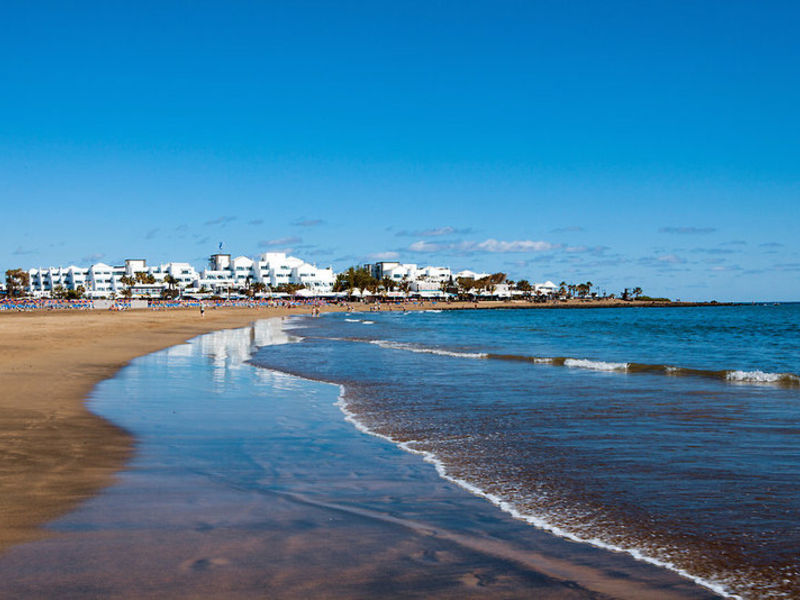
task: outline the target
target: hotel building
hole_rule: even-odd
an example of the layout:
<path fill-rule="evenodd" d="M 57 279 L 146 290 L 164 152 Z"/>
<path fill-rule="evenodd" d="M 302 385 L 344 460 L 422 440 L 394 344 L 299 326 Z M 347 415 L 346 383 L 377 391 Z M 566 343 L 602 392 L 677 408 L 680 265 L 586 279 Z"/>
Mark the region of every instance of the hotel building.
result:
<path fill-rule="evenodd" d="M 282 284 L 302 285 L 310 295 L 324 295 L 332 292 L 335 276 L 331 267 L 319 268 L 298 258 L 281 253 L 264 253 L 254 260 L 244 256 L 232 258 L 227 254 L 216 254 L 211 256 L 207 268 L 200 272 L 187 262 L 172 262 L 148 267 L 145 259 L 128 259 L 123 266 L 111 266 L 104 263 L 97 263 L 85 268 L 72 265 L 67 267 L 36 268 L 28 270 L 30 280 L 27 292 L 36 297 L 48 297 L 60 290 L 66 291 L 82 289 L 88 298 L 110 298 L 122 296 L 126 289 L 130 288 L 132 295 L 138 297 L 159 297 L 164 290 L 173 287 L 183 293 L 202 294 L 228 294 L 245 289 L 254 283 L 263 283 L 268 292 L 275 291 Z M 131 286 L 123 282 L 123 278 L 135 280 Z"/>

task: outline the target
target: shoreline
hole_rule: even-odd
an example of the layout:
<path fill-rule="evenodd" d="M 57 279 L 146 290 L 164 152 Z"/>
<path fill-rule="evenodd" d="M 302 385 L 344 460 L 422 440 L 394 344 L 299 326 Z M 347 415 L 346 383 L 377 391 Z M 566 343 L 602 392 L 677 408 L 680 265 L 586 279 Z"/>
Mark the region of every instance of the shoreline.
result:
<path fill-rule="evenodd" d="M 4 491 L 0 501 L 0 555 L 12 546 L 47 535 L 40 526 L 69 511 L 110 484 L 132 454 L 136 441 L 130 434 L 89 411 L 85 401 L 96 384 L 115 375 L 134 358 L 186 342 L 202 333 L 245 326 L 258 319 L 308 314 L 311 306 L 292 308 L 224 308 L 207 310 L 204 318 L 192 309 L 109 311 L 41 311 L 0 313 L 0 386 L 4 391 L 0 401 L 0 486 Z M 489 301 L 479 303 L 477 310 L 544 308 L 560 309 L 653 306 L 723 306 L 727 304 L 630 302 L 573 302 L 553 304 Z M 473 302 L 407 304 L 406 310 L 475 310 Z M 370 305 L 356 304 L 352 306 L 323 306 L 321 312 L 368 311 Z M 401 310 L 400 305 L 390 305 L 392 310 Z"/>
<path fill-rule="evenodd" d="M 260 597 L 266 588 L 277 597 L 374 597 L 382 594 L 412 597 L 539 597 L 559 600 L 602 597 L 683 599 L 717 597 L 685 579 L 622 555 L 572 543 L 524 524 L 442 478 L 436 469 L 394 445 L 361 433 L 343 418 L 335 400 L 342 387 L 252 367 L 240 370 L 253 347 L 282 342 L 283 319 L 264 319 L 249 327 L 219 331 L 135 360 L 127 370 L 92 390 L 89 407 L 136 434 L 142 448 L 117 476 L 115 487 L 47 526 L 53 537 L 13 549 L 2 563 L 4 593 L 17 597 L 54 593 L 89 598 L 94 585 L 117 597 Z M 252 405 L 253 394 L 272 399 Z M 226 410 L 220 413 L 220 399 L 225 398 Z M 119 562 L 120 551 L 129 559 Z"/>

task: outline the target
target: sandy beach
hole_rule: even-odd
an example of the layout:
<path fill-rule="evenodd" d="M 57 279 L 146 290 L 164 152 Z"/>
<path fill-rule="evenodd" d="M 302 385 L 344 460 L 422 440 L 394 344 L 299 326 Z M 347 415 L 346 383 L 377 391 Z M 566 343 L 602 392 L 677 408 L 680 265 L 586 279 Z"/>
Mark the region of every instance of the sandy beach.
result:
<path fill-rule="evenodd" d="M 114 473 L 130 454 L 134 442 L 127 433 L 88 412 L 82 401 L 97 382 L 109 377 L 133 358 L 183 341 L 202 332 L 245 324 L 257 317 L 254 311 L 232 311 L 210 311 L 203 320 L 193 311 L 111 313 L 103 311 L 81 312 L 39 312 L 0 314 L 0 384 L 3 390 L 0 400 L 0 478 L 0 551 L 41 534 L 37 528 L 40 524 L 70 510 L 79 502 L 109 483 Z"/>
<path fill-rule="evenodd" d="M 250 344 L 264 345 L 263 326 L 219 332 L 139 358 L 118 375 L 91 389 L 91 408 L 136 434 L 134 439 L 98 418 L 82 420 L 83 399 L 72 406 L 61 396 L 61 409 L 40 406 L 44 418 L 53 414 L 52 441 L 29 450 L 29 472 L 18 471 L 16 484 L 25 488 L 25 479 L 40 481 L 35 515 L 20 489 L 16 539 L 6 538 L 6 551 L 0 564 L 0 595 L 12 597 L 242 597 L 451 597 L 632 598 L 708 598 L 713 595 L 672 574 L 618 555 L 556 538 L 509 517 L 488 503 L 442 480 L 431 466 L 385 442 L 355 431 L 333 404 L 338 392 L 335 386 L 290 378 L 258 369 L 238 368 Z M 195 325 L 189 313 L 130 313 L 124 316 L 103 313 L 99 315 L 30 315 L 33 324 L 51 318 L 53 348 L 69 343 L 55 323 L 89 318 L 98 327 L 111 327 L 134 340 L 134 330 L 161 329 L 161 341 L 189 336 Z M 115 351 L 110 343 L 104 351 L 91 345 L 82 350 L 84 378 L 100 369 L 87 363 L 90 352 L 98 363 Z M 261 321 L 268 311 L 253 314 L 214 315 L 216 321 L 198 327 L 231 326 L 238 318 Z M 69 460 L 60 458 L 65 444 L 81 447 L 81 436 L 94 444 Z M 47 538 L 9 548 L 9 544 L 38 536 L 35 517 L 47 522 Z M 82 427 L 62 424 L 62 414 L 71 415 Z"/>
<path fill-rule="evenodd" d="M 0 388 L 0 489 L 0 553 L 12 545 L 42 536 L 39 525 L 67 512 L 112 481 L 114 472 L 124 464 L 135 442 L 126 432 L 90 413 L 84 405 L 84 399 L 96 383 L 112 376 L 133 358 L 175 345 L 200 334 L 215 330 L 244 326 L 256 319 L 309 312 L 309 308 L 231 309 L 206 310 L 202 319 L 196 310 L 136 311 L 119 312 L 85 311 L 0 313 Z M 551 308 L 555 305 L 512 302 L 481 302 L 479 308 Z M 650 303 L 595 302 L 590 304 L 575 302 L 556 304 L 556 308 L 647 305 Z M 473 303 L 430 304 L 408 304 L 408 309 L 464 309 L 475 307 Z M 343 307 L 325 307 L 322 311 L 347 310 Z"/>

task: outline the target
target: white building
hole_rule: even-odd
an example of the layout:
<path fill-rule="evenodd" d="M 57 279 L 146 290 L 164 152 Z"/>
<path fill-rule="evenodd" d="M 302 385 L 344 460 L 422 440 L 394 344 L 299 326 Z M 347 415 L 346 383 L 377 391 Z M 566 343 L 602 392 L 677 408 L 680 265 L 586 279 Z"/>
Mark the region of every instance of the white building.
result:
<path fill-rule="evenodd" d="M 554 295 L 558 293 L 559 287 L 549 280 L 544 283 L 535 283 L 533 286 L 535 294 L 539 295 L 550 296 Z"/>
<path fill-rule="evenodd" d="M 469 270 L 463 270 L 456 273 L 454 277 L 456 280 L 461 278 L 466 279 L 472 279 L 476 281 L 490 276 L 490 273 L 476 272 Z"/>
<path fill-rule="evenodd" d="M 274 291 L 284 284 L 301 285 L 314 295 L 323 295 L 332 293 L 335 275 L 331 267 L 321 268 L 306 262 L 299 258 L 277 252 L 263 253 L 254 260 L 243 256 L 233 258 L 226 254 L 212 255 L 209 262 L 209 269 L 204 270 L 199 276 L 199 287 L 218 292 L 246 288 L 254 283 L 264 284 L 269 291 Z"/>
<path fill-rule="evenodd" d="M 274 291 L 283 284 L 303 285 L 312 295 L 331 294 L 335 278 L 332 268 L 319 268 L 298 258 L 281 253 L 264 253 L 255 260 L 244 256 L 233 258 L 226 254 L 216 254 L 210 258 L 209 267 L 200 273 L 190 264 L 185 262 L 171 262 L 149 267 L 144 259 L 127 259 L 124 266 L 113 266 L 103 263 L 97 263 L 85 268 L 75 266 L 63 267 L 35 268 L 28 271 L 30 278 L 28 292 L 35 296 L 51 296 L 56 292 L 82 289 L 88 298 L 107 298 L 120 297 L 129 289 L 134 296 L 159 297 L 163 291 L 171 288 L 181 292 L 205 292 L 221 294 L 246 289 L 253 283 L 263 283 L 269 291 Z M 133 280 L 133 284 L 123 282 L 123 278 Z"/>

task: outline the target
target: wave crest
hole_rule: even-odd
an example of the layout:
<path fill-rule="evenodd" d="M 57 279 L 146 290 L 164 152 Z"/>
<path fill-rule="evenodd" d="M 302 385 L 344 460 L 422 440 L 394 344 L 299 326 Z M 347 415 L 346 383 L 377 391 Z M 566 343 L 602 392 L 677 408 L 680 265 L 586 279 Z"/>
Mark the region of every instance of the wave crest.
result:
<path fill-rule="evenodd" d="M 584 359 L 578 359 L 568 358 L 564 360 L 564 366 L 571 368 L 579 368 L 598 371 L 612 372 L 615 371 L 628 371 L 629 363 L 599 361 Z"/>
<path fill-rule="evenodd" d="M 369 343 L 388 349 L 403 350 L 418 353 L 431 354 L 461 358 L 482 359 L 487 358 L 489 354 L 483 353 L 477 353 L 459 352 L 433 348 L 398 342 L 392 342 L 384 340 L 373 340 Z"/>

